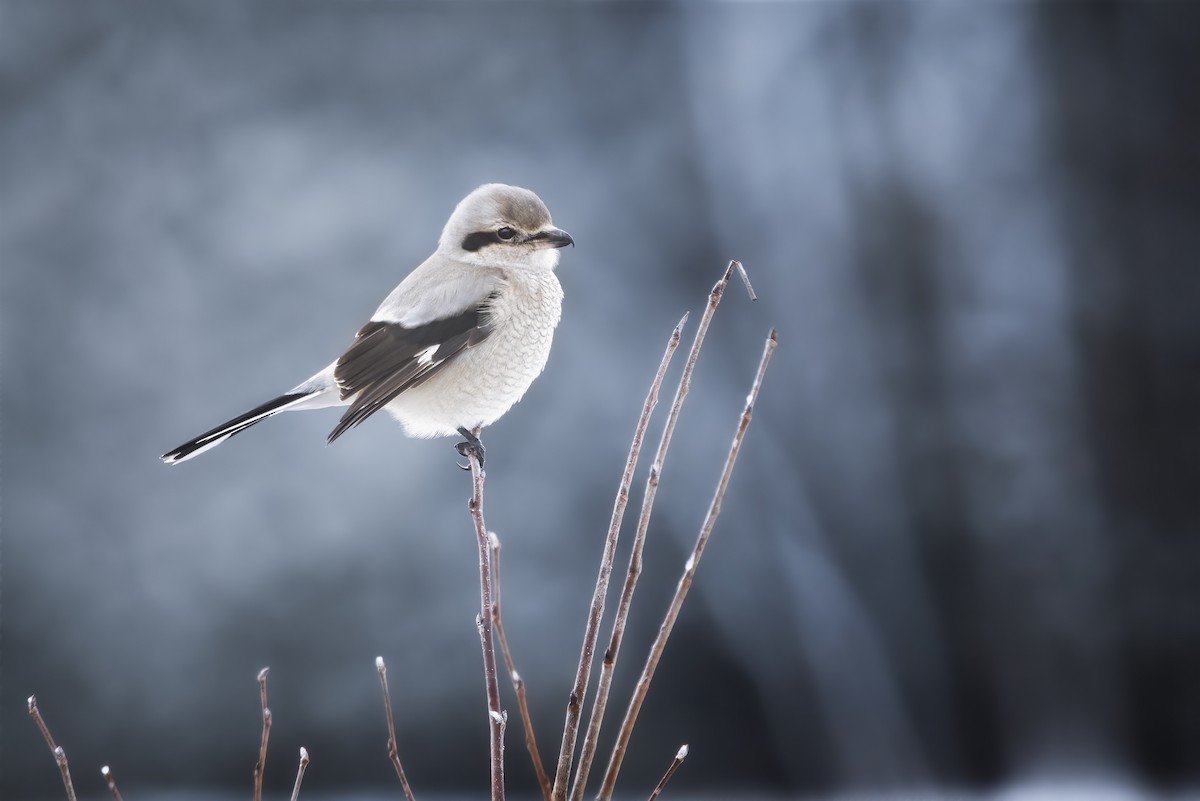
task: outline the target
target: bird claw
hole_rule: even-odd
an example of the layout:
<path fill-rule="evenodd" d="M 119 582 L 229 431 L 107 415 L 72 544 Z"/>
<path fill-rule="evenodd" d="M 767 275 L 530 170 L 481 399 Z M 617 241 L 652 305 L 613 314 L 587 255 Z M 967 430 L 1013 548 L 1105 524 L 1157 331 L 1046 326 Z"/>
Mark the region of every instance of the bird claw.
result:
<path fill-rule="evenodd" d="M 485 460 L 485 449 L 480 439 L 467 429 L 461 427 L 457 430 L 466 440 L 456 444 L 455 448 L 458 453 L 469 461 L 467 465 L 459 464 L 458 466 L 464 470 L 471 470 L 469 462 L 473 456 L 478 462 L 481 470 L 483 469 Z"/>

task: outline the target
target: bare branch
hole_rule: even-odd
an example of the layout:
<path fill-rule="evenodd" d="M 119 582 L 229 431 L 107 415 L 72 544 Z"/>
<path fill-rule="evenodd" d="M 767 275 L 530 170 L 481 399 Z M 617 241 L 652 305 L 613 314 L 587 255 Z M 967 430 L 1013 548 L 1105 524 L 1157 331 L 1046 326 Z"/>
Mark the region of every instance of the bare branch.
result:
<path fill-rule="evenodd" d="M 645 401 L 636 426 L 627 460 L 618 489 L 588 618 L 575 683 L 568 699 L 566 717 L 553 790 L 553 800 L 562 801 L 566 796 L 582 707 L 590 672 L 599 627 L 603 614 L 617 541 L 629 495 L 629 491 L 651 414 L 658 403 L 660 388 L 670 362 L 679 344 L 682 329 L 690 315 L 685 314 L 673 330 Z M 585 740 L 586 751 L 589 740 Z"/>
<path fill-rule="evenodd" d="M 740 261 L 735 260 L 731 263 L 735 265 L 745 287 L 751 301 L 756 301 L 757 297 L 751 284 L 746 270 Z"/>
<path fill-rule="evenodd" d="M 388 754 L 399 779 L 407 801 L 416 801 L 401 763 L 398 753 L 398 744 L 396 740 L 392 708 L 386 675 L 386 667 L 382 656 L 377 656 L 376 661 L 376 667 L 380 680 L 385 708 L 388 732 Z"/>
<path fill-rule="evenodd" d="M 264 667 L 258 674 L 257 679 L 260 689 L 260 696 L 263 721 L 258 759 L 254 771 L 254 801 L 261 801 L 262 793 L 263 776 L 265 767 L 265 761 L 272 718 L 267 699 L 267 678 L 269 671 L 269 667 Z"/>
<path fill-rule="evenodd" d="M 76 801 L 76 797 L 65 752 L 61 747 L 56 744 L 37 706 L 36 696 L 32 695 L 28 699 L 28 711 L 41 732 L 61 772 L 65 790 L 68 801 Z"/>
<path fill-rule="evenodd" d="M 680 748 L 671 764 L 649 797 L 648 801 L 656 801 L 667 783 L 678 769 L 688 754 L 688 745 L 684 744 Z"/>
<path fill-rule="evenodd" d="M 572 801 L 581 801 L 585 790 L 586 783 L 598 744 L 598 737 L 633 595 L 641 572 L 642 556 L 649 524 L 664 463 L 683 403 L 690 389 L 692 375 L 709 326 L 735 268 L 742 268 L 739 262 L 731 260 L 722 276 L 709 293 L 709 299 L 693 340 L 659 444 L 657 452 L 646 482 L 638 525 L 631 551 L 627 576 L 614 620 L 609 646 L 605 654 L 588 728 L 572 792 Z"/>
<path fill-rule="evenodd" d="M 102 775 L 105 779 L 108 788 L 115 801 L 123 801 L 122 797 L 116 785 L 115 778 L 112 774 L 109 766 L 102 766 L 101 771 Z"/>
<path fill-rule="evenodd" d="M 483 515 L 483 489 L 485 476 L 476 451 L 472 449 L 466 452 L 471 468 L 473 492 L 468 508 L 476 531 L 479 556 L 481 604 L 481 610 L 476 622 L 480 638 L 484 665 L 490 740 L 491 770 L 491 801 L 504 801 L 503 743 L 506 715 L 501 711 L 495 653 L 492 632 L 492 575 L 489 538 Z M 480 430 L 476 428 L 474 433 L 477 438 Z"/>
<path fill-rule="evenodd" d="M 309 763 L 309 754 L 305 748 L 301 745 L 300 750 L 299 762 L 293 790 L 291 797 L 291 801 L 297 801 L 301 785 L 305 771 Z"/>
<path fill-rule="evenodd" d="M 543 764 L 537 744 L 528 707 L 525 682 L 516 669 L 510 651 L 502 621 L 501 610 L 500 555 L 501 542 L 494 532 L 489 532 L 489 540 L 491 548 L 491 562 L 493 581 L 493 594 L 492 615 L 503 658 L 514 688 L 524 729 L 526 746 L 533 764 L 543 796 L 543 801 L 551 801 L 551 785 Z"/>
<path fill-rule="evenodd" d="M 773 328 L 766 341 L 761 359 L 728 453 L 719 481 L 692 553 L 687 560 L 675 594 L 654 642 L 632 697 L 611 756 L 599 797 L 605 799 L 610 798 L 638 715 L 663 652 L 691 584 L 700 559 L 720 513 L 722 501 L 753 411 L 769 361 L 777 343 L 777 333 Z"/>

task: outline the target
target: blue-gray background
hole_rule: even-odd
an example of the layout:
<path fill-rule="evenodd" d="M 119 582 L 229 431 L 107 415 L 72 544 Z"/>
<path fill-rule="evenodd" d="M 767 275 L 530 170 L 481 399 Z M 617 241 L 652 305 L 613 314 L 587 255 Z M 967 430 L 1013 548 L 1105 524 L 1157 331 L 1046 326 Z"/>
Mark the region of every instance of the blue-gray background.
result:
<path fill-rule="evenodd" d="M 693 748 L 675 789 L 807 792 L 937 785 L 988 788 L 1058 776 L 1173 787 L 1200 779 L 1200 101 L 1200 17 L 1188 3 L 821 3 L 718 6 L 352 2 L 0 2 L 0 218 L 3 490 L 2 797 L 60 797 L 52 760 L 25 715 L 25 696 L 36 692 L 86 791 L 97 792 L 107 762 L 134 798 L 154 787 L 248 787 L 259 733 L 256 670 L 270 664 L 274 725 L 267 786 L 287 790 L 299 744 L 313 752 L 307 792 L 393 788 L 373 658 L 387 658 L 409 775 L 419 790 L 483 791 L 486 767 L 473 537 L 450 441 L 409 441 L 382 415 L 326 448 L 334 411 L 280 417 L 177 469 L 159 464 L 157 454 L 303 379 L 336 356 L 385 292 L 432 249 L 449 210 L 473 186 L 496 179 L 534 188 L 579 245 L 563 254 L 564 317 L 547 371 L 512 414 L 489 431 L 488 522 L 504 540 L 506 620 L 546 754 L 554 752 L 601 541 L 636 412 L 671 325 L 703 298 L 729 257 L 745 260 L 761 299 L 753 306 L 736 287 L 718 314 L 669 460 L 614 697 L 625 698 L 703 513 L 766 331 L 777 324 L 781 342 L 719 524 L 633 742 L 623 787 L 644 797 L 681 742 Z M 510 784 L 532 788 L 508 687 Z"/>

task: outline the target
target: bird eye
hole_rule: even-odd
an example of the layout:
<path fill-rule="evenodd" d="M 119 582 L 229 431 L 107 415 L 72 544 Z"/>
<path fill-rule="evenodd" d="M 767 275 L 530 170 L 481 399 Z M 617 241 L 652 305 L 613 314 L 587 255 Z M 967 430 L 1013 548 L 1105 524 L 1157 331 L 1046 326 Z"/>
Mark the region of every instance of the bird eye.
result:
<path fill-rule="evenodd" d="M 497 232 L 497 236 L 504 241 L 511 241 L 516 235 L 515 230 L 507 226 L 500 228 Z"/>

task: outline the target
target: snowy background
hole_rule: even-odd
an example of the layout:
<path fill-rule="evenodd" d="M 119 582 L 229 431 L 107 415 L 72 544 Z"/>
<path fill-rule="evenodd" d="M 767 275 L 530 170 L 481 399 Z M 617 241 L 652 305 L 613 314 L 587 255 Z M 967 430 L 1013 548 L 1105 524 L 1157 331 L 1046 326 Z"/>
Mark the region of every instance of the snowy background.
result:
<path fill-rule="evenodd" d="M 547 371 L 520 405 L 488 432 L 488 523 L 503 538 L 506 622 L 548 761 L 555 750 L 604 530 L 638 408 L 671 327 L 686 309 L 696 313 L 729 258 L 745 261 L 761 300 L 733 285 L 716 319 L 667 465 L 613 699 L 626 698 L 702 517 L 767 330 L 778 325 L 781 341 L 719 523 L 636 733 L 621 787 L 643 799 L 683 741 L 693 754 L 672 783 L 674 792 L 809 794 L 962 788 L 987 794 L 1067 779 L 1122 793 L 1195 786 L 1200 770 L 1200 16 L 1191 3 L 411 4 L 381 0 L 243 2 L 0 0 L 0 455 L 3 567 L 0 663 L 0 797 L 61 798 L 55 767 L 24 710 L 35 692 L 86 793 L 102 793 L 98 766 L 111 764 L 128 798 L 150 798 L 152 787 L 248 791 L 259 735 L 256 671 L 269 664 L 274 717 L 267 787 L 287 793 L 300 744 L 314 755 L 304 793 L 395 791 L 373 658 L 387 658 L 405 763 L 416 790 L 483 793 L 487 769 L 474 544 L 451 440 L 411 441 L 381 415 L 326 448 L 336 411 L 281 416 L 176 469 L 159 464 L 158 453 L 292 386 L 338 355 L 384 294 L 431 250 L 453 205 L 480 182 L 499 180 L 534 188 L 579 246 L 563 252 L 564 317 Z M 534 789 L 508 686 L 510 787 Z"/>

